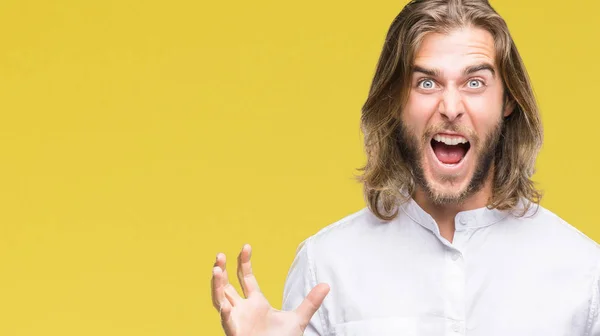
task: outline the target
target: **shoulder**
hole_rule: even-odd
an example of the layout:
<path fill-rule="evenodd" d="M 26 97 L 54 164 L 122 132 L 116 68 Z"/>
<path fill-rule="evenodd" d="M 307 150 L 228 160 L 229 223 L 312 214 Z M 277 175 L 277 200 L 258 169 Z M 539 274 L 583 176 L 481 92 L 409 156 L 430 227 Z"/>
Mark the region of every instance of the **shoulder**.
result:
<path fill-rule="evenodd" d="M 337 221 L 326 226 L 308 238 L 305 242 L 310 244 L 315 247 L 333 247 L 341 244 L 355 242 L 366 236 L 376 234 L 380 231 L 385 229 L 390 223 L 382 220 L 375 216 L 369 209 L 365 207 L 340 219 Z"/>
<path fill-rule="evenodd" d="M 365 207 L 344 217 L 337 221 L 328 225 L 317 232 L 312 237 L 313 239 L 318 240 L 325 239 L 329 237 L 347 233 L 355 233 L 369 228 L 375 225 L 384 224 L 385 222 L 376 217 L 369 209 Z"/>
<path fill-rule="evenodd" d="M 311 263 L 318 259 L 322 261 L 326 259 L 337 259 L 344 256 L 346 251 L 356 248 L 365 248 L 365 237 L 369 236 L 373 239 L 378 239 L 372 235 L 377 235 L 379 230 L 374 230 L 375 227 L 384 228 L 388 222 L 383 221 L 376 217 L 369 209 L 365 207 L 353 213 L 349 214 L 334 222 L 324 227 L 301 242 L 297 250 L 297 254 L 303 254 Z"/>
<path fill-rule="evenodd" d="M 551 255 L 562 255 L 570 259 L 575 258 L 595 264 L 600 263 L 600 245 L 581 231 L 550 210 L 540 205 L 535 207 L 524 216 L 520 217 L 512 217 L 510 221 L 520 231 L 525 233 L 526 238 L 531 246 L 552 252 Z"/>
<path fill-rule="evenodd" d="M 292 274 L 309 274 L 313 277 L 317 258 L 321 262 L 326 259 L 330 259 L 339 260 L 348 246 L 351 246 L 357 243 L 358 237 L 370 226 L 375 225 L 380 221 L 370 211 L 367 207 L 356 212 L 352 213 L 333 223 L 326 226 L 304 240 L 298 245 L 295 258 L 293 262 L 288 280 Z M 316 279 L 311 280 L 316 281 Z"/>
<path fill-rule="evenodd" d="M 600 245 L 574 226 L 572 225 L 556 214 L 543 206 L 539 205 L 527 214 L 525 216 L 516 218 L 521 224 L 537 226 L 535 228 L 540 230 L 538 232 L 542 237 L 546 236 L 560 238 L 559 240 L 565 243 L 573 243 L 600 251 Z"/>

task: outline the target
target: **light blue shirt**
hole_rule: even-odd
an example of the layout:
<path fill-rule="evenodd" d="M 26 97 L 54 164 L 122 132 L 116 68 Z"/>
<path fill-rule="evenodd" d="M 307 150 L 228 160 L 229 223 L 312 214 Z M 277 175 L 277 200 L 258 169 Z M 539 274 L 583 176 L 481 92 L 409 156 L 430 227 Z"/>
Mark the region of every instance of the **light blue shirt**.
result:
<path fill-rule="evenodd" d="M 300 244 L 285 284 L 283 310 L 295 309 L 315 284 L 323 282 L 330 284 L 331 291 L 305 331 L 305 335 L 360 335 L 439 336 L 443 335 L 494 336 L 600 336 L 599 308 L 600 250 L 598 244 L 545 208 L 536 206 L 524 217 L 514 216 L 508 212 L 483 208 L 458 213 L 455 219 L 456 229 L 452 243 L 441 236 L 437 224 L 413 199 L 400 206 L 398 217 L 390 222 L 382 222 L 366 208 L 326 227 Z"/>

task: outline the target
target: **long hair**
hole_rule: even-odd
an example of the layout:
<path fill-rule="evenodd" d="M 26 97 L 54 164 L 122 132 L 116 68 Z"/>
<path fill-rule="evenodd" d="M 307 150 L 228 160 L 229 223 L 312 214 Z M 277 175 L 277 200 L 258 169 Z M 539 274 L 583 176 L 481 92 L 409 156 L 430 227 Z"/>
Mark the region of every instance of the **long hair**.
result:
<path fill-rule="evenodd" d="M 531 178 L 534 172 L 535 159 L 542 145 L 543 132 L 538 108 L 526 69 L 505 22 L 486 0 L 413 0 L 402 9 L 389 28 L 367 99 L 362 108 L 361 127 L 364 137 L 367 162 L 359 179 L 363 182 L 366 201 L 372 212 L 382 220 L 390 220 L 396 217 L 399 205 L 413 195 L 416 186 L 414 177 L 407 164 L 402 158 L 397 136 L 401 113 L 410 93 L 410 78 L 415 55 L 425 35 L 432 32 L 448 33 L 454 29 L 465 27 L 476 27 L 484 29 L 491 33 L 495 42 L 496 64 L 504 86 L 506 100 L 514 102 L 514 111 L 504 120 L 499 143 L 495 151 L 493 185 L 493 191 L 487 207 L 503 210 L 516 210 L 523 199 L 527 201 L 521 214 L 525 214 L 532 204 L 539 204 L 541 192 L 537 190 Z"/>

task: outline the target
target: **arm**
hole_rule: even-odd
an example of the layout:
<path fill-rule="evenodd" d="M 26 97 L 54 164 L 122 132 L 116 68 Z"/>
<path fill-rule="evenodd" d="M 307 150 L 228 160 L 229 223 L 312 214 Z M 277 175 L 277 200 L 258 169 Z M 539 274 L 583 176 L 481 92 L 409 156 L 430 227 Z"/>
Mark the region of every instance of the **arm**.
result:
<path fill-rule="evenodd" d="M 592 293 L 590 301 L 590 305 L 588 319 L 587 328 L 585 336 L 600 336 L 600 320 L 599 316 L 600 310 L 600 272 L 596 272 L 597 274 L 593 283 Z"/>
<path fill-rule="evenodd" d="M 310 238 L 301 243 L 298 247 L 295 258 L 288 273 L 284 288 L 282 310 L 287 311 L 292 310 L 302 302 L 311 289 L 315 287 L 317 283 L 310 253 Z M 319 309 L 311 318 L 304 332 L 304 336 L 320 336 L 325 335 L 323 324 L 323 310 Z"/>

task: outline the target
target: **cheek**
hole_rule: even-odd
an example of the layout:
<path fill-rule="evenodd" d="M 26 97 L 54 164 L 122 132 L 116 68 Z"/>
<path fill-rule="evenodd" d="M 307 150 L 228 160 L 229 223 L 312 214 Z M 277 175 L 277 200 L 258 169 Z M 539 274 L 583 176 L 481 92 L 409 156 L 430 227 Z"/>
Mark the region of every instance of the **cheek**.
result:
<path fill-rule="evenodd" d="M 428 122 L 435 113 L 438 105 L 438 99 L 433 95 L 425 95 L 413 92 L 410 95 L 402 116 L 403 121 L 406 126 L 411 127 L 412 131 L 417 134 L 421 134 Z"/>
<path fill-rule="evenodd" d="M 489 97 L 478 97 L 469 99 L 467 104 L 470 118 L 474 129 L 481 139 L 484 139 L 487 134 L 498 124 L 502 116 L 502 101 L 499 99 L 489 99 Z"/>

